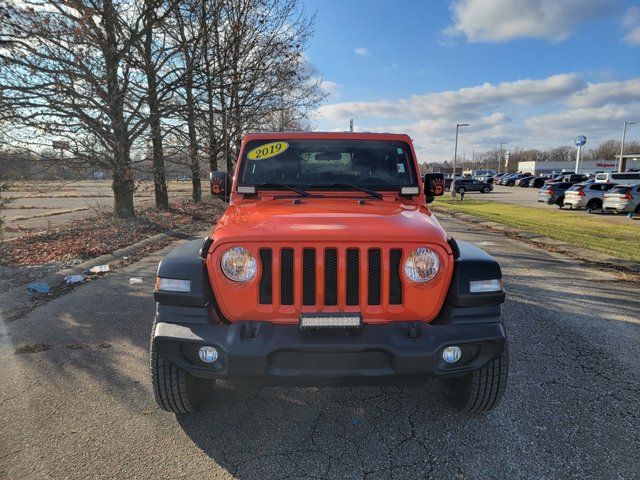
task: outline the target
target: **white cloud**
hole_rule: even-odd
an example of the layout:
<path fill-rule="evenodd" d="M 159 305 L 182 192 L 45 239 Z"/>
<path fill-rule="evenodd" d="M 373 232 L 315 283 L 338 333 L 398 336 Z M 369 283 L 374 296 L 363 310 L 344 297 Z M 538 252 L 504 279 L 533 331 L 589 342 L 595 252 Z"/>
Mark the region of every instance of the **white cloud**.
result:
<path fill-rule="evenodd" d="M 365 56 L 370 55 L 370 51 L 365 47 L 356 47 L 354 51 L 356 55 Z"/>
<path fill-rule="evenodd" d="M 606 105 L 597 107 L 573 109 L 532 117 L 525 121 L 525 127 L 533 138 L 539 138 L 541 142 L 550 145 L 566 142 L 566 138 L 572 138 L 579 134 L 585 134 L 590 140 L 590 145 L 609 138 L 615 138 L 618 134 L 623 121 L 631 118 L 632 112 L 639 110 L 640 104 L 636 103 L 627 106 L 613 105 Z"/>
<path fill-rule="evenodd" d="M 567 38 L 579 23 L 589 19 L 596 19 L 611 13 L 617 9 L 620 0 L 605 2 L 601 0 L 454 0 L 451 6 L 453 24 L 443 32 L 449 37 L 464 35 L 469 42 L 501 42 L 519 38 L 534 38 L 561 41 Z"/>
<path fill-rule="evenodd" d="M 623 22 L 623 26 L 627 32 L 624 38 L 625 42 L 631 45 L 640 45 L 640 7 L 630 7 L 627 11 L 624 17 Z"/>
<path fill-rule="evenodd" d="M 340 87 L 341 86 L 337 83 L 329 80 L 321 79 L 321 83 L 319 84 L 319 88 L 325 93 L 331 96 L 334 96 L 338 94 Z"/>
<path fill-rule="evenodd" d="M 619 136 L 621 121 L 633 118 L 640 110 L 640 78 L 616 82 L 587 83 L 575 74 L 561 74 L 542 79 L 527 79 L 497 84 L 486 84 L 453 90 L 406 97 L 394 101 L 386 100 L 367 102 L 343 102 L 322 106 L 317 113 L 317 119 L 322 129 L 344 130 L 350 118 L 354 118 L 357 131 L 385 131 L 409 134 L 414 140 L 420 161 L 449 160 L 452 154 L 456 122 L 471 123 L 461 131 L 459 151 L 470 156 L 473 149 L 478 151 L 496 148 L 501 141 L 508 141 L 511 147 L 534 148 L 541 149 L 570 144 L 577 134 L 586 134 L 591 144 Z"/>
<path fill-rule="evenodd" d="M 593 107 L 602 106 L 608 104 L 627 104 L 634 101 L 640 101 L 640 77 L 626 81 L 614 82 L 606 82 L 593 84 L 589 84 L 586 88 L 573 94 L 568 101 L 569 106 L 576 107 Z"/>
<path fill-rule="evenodd" d="M 366 117 L 387 118 L 391 117 L 410 118 L 420 118 L 425 115 L 468 116 L 476 116 L 479 110 L 490 108 L 503 103 L 531 104 L 559 99 L 584 88 L 586 84 L 574 74 L 559 74 L 540 80 L 528 79 L 501 83 L 496 85 L 488 83 L 478 86 L 449 91 L 414 96 L 396 101 L 358 102 L 348 102 L 323 106 L 320 110 L 320 116 L 332 120 L 356 117 Z"/>

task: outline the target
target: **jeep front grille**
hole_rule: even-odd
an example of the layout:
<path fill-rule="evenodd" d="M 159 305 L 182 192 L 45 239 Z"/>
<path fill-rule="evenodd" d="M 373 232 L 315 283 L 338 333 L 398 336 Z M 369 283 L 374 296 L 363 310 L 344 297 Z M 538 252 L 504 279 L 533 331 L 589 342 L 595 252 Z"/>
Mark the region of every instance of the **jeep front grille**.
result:
<path fill-rule="evenodd" d="M 259 282 L 259 303 L 266 305 L 277 304 L 285 306 L 297 305 L 322 307 L 359 306 L 379 306 L 385 303 L 392 305 L 403 305 L 403 286 L 401 272 L 403 250 L 398 248 L 372 248 L 362 251 L 357 248 L 338 248 L 334 247 L 314 248 L 284 248 L 278 249 L 260 248 L 261 276 Z M 279 284 L 279 298 L 273 293 L 273 284 Z M 279 256 L 279 265 L 274 268 L 273 255 Z"/>

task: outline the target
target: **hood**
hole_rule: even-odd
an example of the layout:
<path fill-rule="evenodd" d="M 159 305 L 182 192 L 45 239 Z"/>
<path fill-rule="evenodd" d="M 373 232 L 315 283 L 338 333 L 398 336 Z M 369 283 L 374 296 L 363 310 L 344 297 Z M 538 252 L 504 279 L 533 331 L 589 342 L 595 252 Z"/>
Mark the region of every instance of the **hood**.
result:
<path fill-rule="evenodd" d="M 251 201 L 230 205 L 218 222 L 213 233 L 216 244 L 234 242 L 258 241 L 262 242 L 275 241 L 342 241 L 346 238 L 353 241 L 382 242 L 396 241 L 421 242 L 443 245 L 449 251 L 446 234 L 436 219 L 426 207 L 397 201 L 367 199 L 361 205 L 356 198 L 309 198 L 299 199 L 279 199 Z"/>

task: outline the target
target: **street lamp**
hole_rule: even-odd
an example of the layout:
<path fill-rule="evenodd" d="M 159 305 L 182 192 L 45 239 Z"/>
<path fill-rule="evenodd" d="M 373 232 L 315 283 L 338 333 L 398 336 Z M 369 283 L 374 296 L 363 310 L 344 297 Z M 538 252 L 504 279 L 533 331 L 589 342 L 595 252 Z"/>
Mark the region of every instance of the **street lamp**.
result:
<path fill-rule="evenodd" d="M 503 146 L 509 143 L 510 142 L 500 142 L 500 155 L 498 161 L 498 169 L 497 167 L 498 172 L 496 173 L 500 173 L 501 167 L 501 163 L 503 159 L 504 155 L 503 150 Z"/>
<path fill-rule="evenodd" d="M 456 198 L 455 181 L 456 170 L 457 152 L 458 138 L 459 128 L 469 126 L 469 123 L 457 123 L 456 126 L 455 147 L 454 149 L 453 172 L 451 187 L 451 193 L 453 198 Z"/>
<path fill-rule="evenodd" d="M 621 145 L 620 155 L 618 167 L 618 172 L 623 172 L 623 160 L 624 148 L 626 133 L 627 125 L 632 125 L 638 123 L 635 121 L 624 121 Z"/>

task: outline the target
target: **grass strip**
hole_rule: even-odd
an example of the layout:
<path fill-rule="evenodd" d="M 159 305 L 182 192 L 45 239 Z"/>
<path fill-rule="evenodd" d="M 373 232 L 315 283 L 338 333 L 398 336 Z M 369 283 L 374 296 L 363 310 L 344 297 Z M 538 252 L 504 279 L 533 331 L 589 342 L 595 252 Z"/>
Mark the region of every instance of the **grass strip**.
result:
<path fill-rule="evenodd" d="M 629 221 L 628 225 L 612 223 L 599 215 L 591 215 L 585 212 L 573 215 L 562 211 L 531 207 L 495 202 L 466 199 L 462 202 L 449 198 L 437 198 L 433 205 L 438 207 L 462 212 L 523 230 L 528 232 L 542 235 L 574 245 L 632 261 L 640 262 L 640 221 Z"/>

